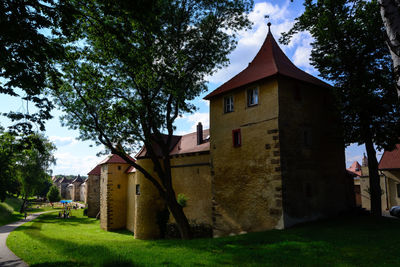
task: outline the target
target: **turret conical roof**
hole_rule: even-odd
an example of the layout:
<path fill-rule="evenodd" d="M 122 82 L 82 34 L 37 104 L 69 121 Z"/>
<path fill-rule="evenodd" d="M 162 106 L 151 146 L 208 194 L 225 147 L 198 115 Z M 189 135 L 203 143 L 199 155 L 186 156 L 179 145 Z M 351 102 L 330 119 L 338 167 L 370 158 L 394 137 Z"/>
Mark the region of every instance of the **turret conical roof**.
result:
<path fill-rule="evenodd" d="M 209 99 L 215 96 L 232 90 L 237 88 L 278 74 L 322 87 L 329 87 L 328 84 L 305 72 L 296 67 L 284 53 L 276 42 L 270 30 L 265 40 L 259 51 L 253 60 L 248 66 L 248 67 L 218 88 L 206 96 L 205 99 Z"/>

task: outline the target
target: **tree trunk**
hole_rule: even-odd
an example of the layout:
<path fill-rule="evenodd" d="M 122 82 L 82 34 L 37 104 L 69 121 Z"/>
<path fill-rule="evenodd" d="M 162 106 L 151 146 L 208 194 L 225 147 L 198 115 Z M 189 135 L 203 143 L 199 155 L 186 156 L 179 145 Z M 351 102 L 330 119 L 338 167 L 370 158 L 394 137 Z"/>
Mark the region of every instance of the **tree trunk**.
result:
<path fill-rule="evenodd" d="M 26 202 L 27 200 L 27 196 L 23 196 L 23 202 L 20 209 L 20 213 L 24 213 L 25 209 Z"/>
<path fill-rule="evenodd" d="M 373 216 L 378 216 L 378 217 L 382 215 L 381 201 L 381 197 L 382 193 L 380 185 L 380 179 L 378 171 L 378 163 L 376 157 L 376 153 L 375 149 L 373 145 L 372 138 L 368 138 L 365 142 L 366 151 L 367 151 L 370 186 L 371 212 Z"/>
<path fill-rule="evenodd" d="M 391 55 L 393 63 L 396 82 L 396 87 L 399 98 L 400 98 L 400 0 L 379 0 L 381 15 L 386 30 L 387 36 L 387 44 L 389 48 Z"/>
<path fill-rule="evenodd" d="M 183 211 L 183 207 L 178 203 L 175 196 L 171 196 L 167 193 L 168 194 L 166 197 L 167 204 L 175 220 L 181 236 L 181 238 L 187 240 L 192 238 L 192 234 L 191 232 L 190 225 L 186 216 Z"/>

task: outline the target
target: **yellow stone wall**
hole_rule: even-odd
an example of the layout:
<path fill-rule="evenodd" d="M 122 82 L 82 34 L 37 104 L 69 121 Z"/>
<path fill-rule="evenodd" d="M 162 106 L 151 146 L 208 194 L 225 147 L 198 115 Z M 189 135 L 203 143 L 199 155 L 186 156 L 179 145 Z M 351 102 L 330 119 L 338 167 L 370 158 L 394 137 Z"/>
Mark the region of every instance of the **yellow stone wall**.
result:
<path fill-rule="evenodd" d="M 176 194 L 184 194 L 187 198 L 187 205 L 184 209 L 184 212 L 190 222 L 202 223 L 205 224 L 212 225 L 212 202 L 211 181 L 210 166 L 209 167 L 210 158 L 209 153 L 201 155 L 194 155 L 188 156 L 188 155 L 176 157 L 171 160 L 172 169 L 173 185 Z M 170 221 L 174 221 L 172 215 L 170 217 Z"/>
<path fill-rule="evenodd" d="M 115 163 L 110 164 L 103 164 L 101 174 L 101 220 L 100 224 L 103 229 L 108 230 L 122 229 L 127 227 L 126 226 L 127 194 L 128 176 L 125 172 L 129 166 L 129 164 Z"/>
<path fill-rule="evenodd" d="M 136 172 L 134 173 L 130 173 L 128 174 L 127 195 L 127 206 L 126 215 L 127 213 L 126 222 L 126 227 L 129 231 L 134 232 L 135 221 L 136 213 L 135 203 L 136 197 Z"/>
<path fill-rule="evenodd" d="M 285 227 L 301 222 L 335 214 L 349 207 L 353 202 L 351 191 L 353 181 L 347 178 L 345 171 L 344 144 L 333 103 L 328 89 L 313 86 L 296 81 L 282 78 L 279 82 L 279 132 L 283 189 L 283 202 Z"/>
<path fill-rule="evenodd" d="M 86 180 L 87 186 L 87 197 L 88 217 L 96 217 L 98 213 L 100 210 L 100 176 L 96 175 L 89 175 L 87 181 Z"/>
<path fill-rule="evenodd" d="M 212 224 L 212 207 L 211 184 L 209 161 L 209 154 L 195 155 L 190 155 L 175 157 L 171 159 L 173 183 L 174 189 L 177 195 L 182 193 L 188 198 L 187 205 L 184 211 L 190 222 Z M 165 203 L 160 196 L 157 190 L 151 182 L 147 180 L 141 172 L 137 170 L 136 174 L 129 174 L 127 197 L 128 201 L 127 208 L 127 219 L 126 226 L 128 230 L 133 231 L 136 239 L 151 239 L 158 238 L 160 234 L 157 222 L 157 213 L 165 208 Z M 137 163 L 156 176 L 154 171 L 153 164 L 150 159 L 139 159 Z M 140 195 L 136 195 L 136 185 L 140 185 Z M 170 216 L 170 222 L 174 222 L 172 214 Z"/>
<path fill-rule="evenodd" d="M 212 185 L 214 200 L 213 210 L 214 224 L 214 236 L 226 235 L 232 233 L 251 232 L 283 227 L 282 216 L 282 204 L 280 166 L 280 153 L 278 127 L 278 81 L 270 79 L 211 99 L 210 104 L 210 133 L 211 139 Z M 246 104 L 247 94 L 247 89 L 259 87 L 259 105 L 248 108 Z M 234 112 L 224 114 L 223 104 L 224 96 L 233 95 L 234 101 Z M 232 134 L 233 129 L 240 129 L 242 145 L 238 147 L 233 147 Z"/>
<path fill-rule="evenodd" d="M 397 206 L 400 205 L 400 199 L 397 194 L 397 186 L 400 182 L 400 171 L 392 170 L 387 171 L 382 171 L 382 175 L 380 175 L 380 183 L 381 189 L 383 193 L 381 197 L 381 206 L 383 211 L 388 210 L 393 206 Z M 369 178 L 368 167 L 362 167 L 362 171 L 363 175 L 360 180 L 361 195 L 361 199 L 362 207 L 370 211 L 371 207 L 370 200 L 370 196 L 368 192 L 369 184 Z"/>

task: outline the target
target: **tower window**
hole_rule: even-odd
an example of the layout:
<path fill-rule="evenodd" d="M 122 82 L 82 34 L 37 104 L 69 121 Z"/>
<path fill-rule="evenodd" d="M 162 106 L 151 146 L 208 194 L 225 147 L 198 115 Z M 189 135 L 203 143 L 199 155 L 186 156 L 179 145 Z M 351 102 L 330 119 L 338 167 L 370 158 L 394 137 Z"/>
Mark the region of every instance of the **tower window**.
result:
<path fill-rule="evenodd" d="M 258 88 L 254 88 L 247 90 L 247 105 L 250 107 L 258 104 Z"/>
<path fill-rule="evenodd" d="M 121 166 L 118 166 L 118 170 L 121 170 Z"/>
<path fill-rule="evenodd" d="M 234 111 L 234 109 L 233 96 L 228 96 L 224 98 L 224 113 L 229 113 Z"/>
<path fill-rule="evenodd" d="M 136 184 L 136 195 L 140 195 L 140 184 Z"/>
<path fill-rule="evenodd" d="M 241 145 L 241 133 L 240 129 L 236 129 L 232 131 L 233 145 L 235 147 L 240 147 Z"/>
<path fill-rule="evenodd" d="M 397 197 L 400 198 L 400 184 L 398 184 L 396 185 L 397 189 Z"/>

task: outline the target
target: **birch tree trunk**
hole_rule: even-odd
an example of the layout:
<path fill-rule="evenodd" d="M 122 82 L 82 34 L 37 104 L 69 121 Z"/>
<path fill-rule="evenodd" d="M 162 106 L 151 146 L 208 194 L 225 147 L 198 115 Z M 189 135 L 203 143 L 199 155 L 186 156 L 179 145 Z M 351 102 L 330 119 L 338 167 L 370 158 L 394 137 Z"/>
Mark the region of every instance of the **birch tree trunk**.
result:
<path fill-rule="evenodd" d="M 400 99 L 400 0 L 378 0 L 380 7 L 381 15 L 387 34 L 387 44 L 389 47 L 393 63 L 395 75 L 396 83 L 396 87 L 398 96 Z"/>

